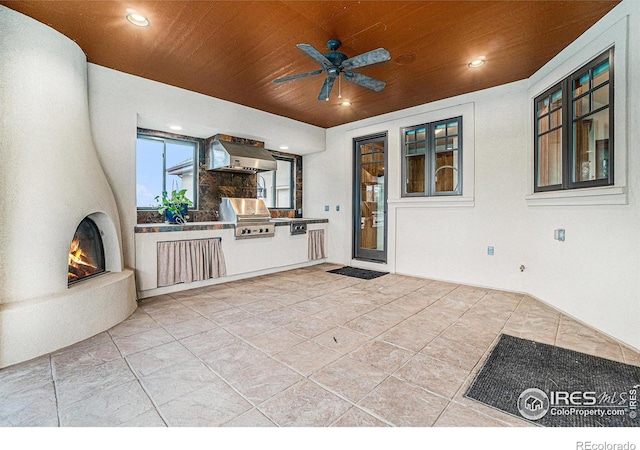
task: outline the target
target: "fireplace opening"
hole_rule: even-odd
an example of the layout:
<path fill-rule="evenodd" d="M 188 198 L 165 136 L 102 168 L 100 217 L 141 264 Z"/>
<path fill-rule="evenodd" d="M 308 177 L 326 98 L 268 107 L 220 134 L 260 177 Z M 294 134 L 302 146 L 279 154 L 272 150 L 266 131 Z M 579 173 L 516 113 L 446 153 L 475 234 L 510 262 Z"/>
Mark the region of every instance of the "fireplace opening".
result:
<path fill-rule="evenodd" d="M 100 232 L 93 220 L 85 218 L 77 228 L 71 243 L 68 259 L 68 285 L 70 286 L 78 282 L 105 272 L 105 261 L 103 244 Z"/>

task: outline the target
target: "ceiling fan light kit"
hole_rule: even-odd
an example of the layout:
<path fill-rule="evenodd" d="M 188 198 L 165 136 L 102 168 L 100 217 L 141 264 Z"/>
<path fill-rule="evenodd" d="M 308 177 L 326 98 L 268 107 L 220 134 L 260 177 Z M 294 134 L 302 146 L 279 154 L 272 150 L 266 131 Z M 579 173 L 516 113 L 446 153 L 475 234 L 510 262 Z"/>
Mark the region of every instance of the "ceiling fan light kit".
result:
<path fill-rule="evenodd" d="M 341 87 L 340 74 L 345 80 L 377 92 L 383 91 L 387 83 L 352 70 L 390 60 L 392 55 L 385 49 L 381 48 L 350 58 L 343 53 L 337 51 L 342 44 L 339 40 L 332 39 L 327 42 L 327 46 L 330 51 L 324 55 L 310 44 L 297 44 L 298 48 L 321 65 L 322 68 L 314 71 L 289 76 L 273 80 L 274 84 L 304 77 L 326 73 L 326 77 L 318 96 L 319 101 L 328 101 L 337 77 L 339 89 L 338 98 L 341 98 Z"/>

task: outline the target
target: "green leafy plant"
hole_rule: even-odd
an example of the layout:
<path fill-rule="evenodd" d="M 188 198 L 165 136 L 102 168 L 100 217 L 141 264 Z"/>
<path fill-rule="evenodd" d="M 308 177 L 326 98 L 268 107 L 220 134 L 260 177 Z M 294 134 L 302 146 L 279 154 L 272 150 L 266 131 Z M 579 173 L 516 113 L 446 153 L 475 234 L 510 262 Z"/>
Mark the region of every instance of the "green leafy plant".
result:
<path fill-rule="evenodd" d="M 186 189 L 180 190 L 172 190 L 170 196 L 167 195 L 167 192 L 163 192 L 163 196 L 156 196 L 155 199 L 158 203 L 158 211 L 160 215 L 165 214 L 167 221 L 171 223 L 185 223 L 189 217 L 187 213 L 187 208 L 193 206 L 192 201 L 186 197 Z"/>

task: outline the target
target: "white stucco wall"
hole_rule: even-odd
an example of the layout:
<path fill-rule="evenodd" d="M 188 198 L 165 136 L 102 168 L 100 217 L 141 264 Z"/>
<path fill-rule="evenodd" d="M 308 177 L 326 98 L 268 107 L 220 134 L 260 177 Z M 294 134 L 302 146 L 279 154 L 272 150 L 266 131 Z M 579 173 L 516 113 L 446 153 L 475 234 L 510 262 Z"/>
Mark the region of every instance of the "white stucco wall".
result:
<path fill-rule="evenodd" d="M 135 268 L 134 229 L 136 222 L 136 189 L 135 152 L 136 130 L 138 126 L 172 132 L 168 127 L 169 123 L 183 126 L 181 134 L 204 138 L 220 133 L 264 141 L 266 148 L 278 150 L 281 145 L 288 145 L 287 152 L 301 155 L 325 150 L 325 130 L 314 126 L 243 106 L 95 65 L 89 63 L 89 103 L 93 136 L 103 166 L 114 191 L 121 217 L 125 265 Z"/>
<path fill-rule="evenodd" d="M 0 228 L 0 368 L 33 358 L 75 343 L 104 331 L 125 319 L 136 308 L 133 270 L 123 269 L 120 239 L 120 223 L 117 206 L 93 145 L 89 120 L 87 94 L 87 66 L 85 54 L 74 42 L 47 26 L 0 5 L 0 191 L 0 216 L 2 220 Z M 91 217 L 102 232 L 107 273 L 68 287 L 68 254 L 76 228 L 85 217 Z"/>
<path fill-rule="evenodd" d="M 328 129 L 325 152 L 305 156 L 305 214 L 330 218 L 329 261 L 374 268 L 374 264 L 351 260 L 352 246 L 352 202 L 353 138 L 381 132 L 388 132 L 389 170 L 389 236 L 387 265 L 377 267 L 393 272 L 528 293 L 636 348 L 640 348 L 640 302 L 638 274 L 640 270 L 640 236 L 637 231 L 640 215 L 637 198 L 640 187 L 640 129 L 632 125 L 639 123 L 640 53 L 640 2 L 625 0 L 530 79 Z M 566 76 L 613 44 L 615 48 L 616 86 L 616 186 L 605 190 L 611 195 L 541 201 L 533 194 L 532 99 L 546 83 L 546 88 Z M 461 202 L 406 201 L 400 198 L 401 180 L 400 128 L 438 119 L 453 117 L 456 109 L 471 104 L 473 121 L 473 149 L 469 145 L 469 133 L 464 136 L 465 152 L 474 150 L 473 187 L 464 186 L 464 197 L 473 197 Z M 555 228 L 566 228 L 566 242 L 553 240 Z M 487 246 L 495 247 L 495 256 L 487 255 Z M 330 212 L 324 212 L 324 205 L 330 205 Z M 526 265 L 523 273 L 519 271 L 520 264 Z"/>

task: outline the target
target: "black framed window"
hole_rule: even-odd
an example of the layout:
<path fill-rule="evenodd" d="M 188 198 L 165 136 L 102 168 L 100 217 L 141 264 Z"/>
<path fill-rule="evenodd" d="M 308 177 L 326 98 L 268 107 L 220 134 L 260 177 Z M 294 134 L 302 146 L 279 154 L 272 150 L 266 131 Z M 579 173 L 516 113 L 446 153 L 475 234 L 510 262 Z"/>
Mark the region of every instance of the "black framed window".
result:
<path fill-rule="evenodd" d="M 294 209 L 294 195 L 295 191 L 294 186 L 295 177 L 294 170 L 295 159 L 273 155 L 277 162 L 277 170 L 270 171 L 257 174 L 257 198 L 264 199 L 266 206 L 272 209 Z"/>
<path fill-rule="evenodd" d="M 539 96 L 534 99 L 535 144 L 534 167 L 535 192 L 613 185 L 613 121 L 614 108 L 613 81 L 613 49 L 610 49 Z"/>
<path fill-rule="evenodd" d="M 402 167 L 404 182 L 402 197 L 413 196 L 462 195 L 462 116 L 435 122 L 410 127 L 403 129 L 403 154 Z"/>
<path fill-rule="evenodd" d="M 136 144 L 136 201 L 138 209 L 157 209 L 156 196 L 162 196 L 164 192 L 186 189 L 186 195 L 196 206 L 197 194 L 197 163 L 199 140 L 176 139 L 153 135 L 138 134 Z"/>

